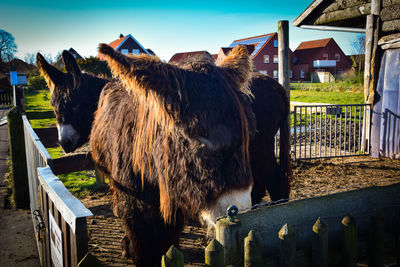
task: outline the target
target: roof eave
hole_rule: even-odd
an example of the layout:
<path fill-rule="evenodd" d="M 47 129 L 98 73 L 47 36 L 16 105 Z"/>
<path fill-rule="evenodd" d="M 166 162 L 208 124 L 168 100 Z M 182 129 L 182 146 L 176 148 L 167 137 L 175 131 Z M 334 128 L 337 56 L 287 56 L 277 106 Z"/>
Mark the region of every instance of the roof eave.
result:
<path fill-rule="evenodd" d="M 293 22 L 292 24 L 297 27 L 299 27 L 302 25 L 303 25 L 304 20 L 318 7 L 324 0 L 316 0 L 308 6 Z"/>

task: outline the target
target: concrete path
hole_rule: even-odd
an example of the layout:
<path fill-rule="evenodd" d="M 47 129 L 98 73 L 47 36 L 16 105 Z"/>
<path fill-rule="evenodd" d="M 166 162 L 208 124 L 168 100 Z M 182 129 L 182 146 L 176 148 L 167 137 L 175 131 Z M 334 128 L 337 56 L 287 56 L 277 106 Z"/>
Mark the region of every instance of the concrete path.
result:
<path fill-rule="evenodd" d="M 5 267 L 35 267 L 40 266 L 40 262 L 34 234 L 33 224 L 29 210 L 22 210 L 10 209 L 7 204 L 8 189 L 8 183 L 6 182 L 8 170 L 8 151 L 9 147 L 8 138 L 8 129 L 7 124 L 0 126 L 0 266 Z M 8 109 L 0 109 L 0 119 L 6 116 Z"/>

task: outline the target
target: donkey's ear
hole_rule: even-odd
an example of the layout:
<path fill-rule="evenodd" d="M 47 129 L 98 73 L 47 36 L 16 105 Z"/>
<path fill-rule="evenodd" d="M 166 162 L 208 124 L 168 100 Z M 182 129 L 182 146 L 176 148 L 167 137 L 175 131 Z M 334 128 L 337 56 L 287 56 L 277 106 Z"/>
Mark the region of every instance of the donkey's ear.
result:
<path fill-rule="evenodd" d="M 61 71 L 49 64 L 45 59 L 40 53 L 37 53 L 37 65 L 42 76 L 44 77 L 49 88 L 51 93 L 52 93 L 56 85 L 60 85 L 64 83 L 65 81 L 65 74 Z"/>
<path fill-rule="evenodd" d="M 233 48 L 230 52 L 222 61 L 218 63 L 218 66 L 230 72 L 233 80 L 241 89 L 246 88 L 251 77 L 252 69 L 252 63 L 249 56 L 248 52 L 245 46 L 240 45 Z"/>
<path fill-rule="evenodd" d="M 79 87 L 80 82 L 81 78 L 81 71 L 75 59 L 71 53 L 69 51 L 65 50 L 62 53 L 62 58 L 64 62 L 65 66 L 67 72 L 72 75 L 74 80 L 74 84 L 75 88 Z"/>
<path fill-rule="evenodd" d="M 114 75 L 118 76 L 122 74 L 128 74 L 130 70 L 131 66 L 129 59 L 125 56 L 116 51 L 111 47 L 106 44 L 102 43 L 100 44 L 99 45 L 98 52 L 104 57 Z"/>

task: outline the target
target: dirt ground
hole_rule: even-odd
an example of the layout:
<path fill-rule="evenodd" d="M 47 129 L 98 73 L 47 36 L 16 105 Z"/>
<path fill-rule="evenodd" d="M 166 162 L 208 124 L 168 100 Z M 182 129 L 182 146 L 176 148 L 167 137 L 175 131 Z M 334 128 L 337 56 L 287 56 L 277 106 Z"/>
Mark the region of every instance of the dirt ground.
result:
<path fill-rule="evenodd" d="M 329 159 L 323 159 L 302 161 L 296 163 L 293 170 L 294 178 L 292 185 L 291 198 L 293 200 L 301 198 L 323 195 L 371 186 L 384 185 L 400 182 L 400 160 L 384 159 L 377 159 L 365 157 L 356 157 Z M 120 243 L 123 233 L 119 219 L 114 217 L 110 211 L 111 197 L 108 192 L 104 192 L 89 196 L 82 200 L 85 205 L 93 212 L 94 216 L 88 220 L 89 244 L 89 251 L 99 259 L 104 266 L 124 266 L 134 264 L 131 260 L 124 259 L 121 255 Z M 200 226 L 193 224 L 186 226 L 181 237 L 181 250 L 184 254 L 185 262 L 188 266 L 204 266 L 204 249 L 207 244 L 206 233 Z M 268 201 L 268 196 L 263 200 Z"/>

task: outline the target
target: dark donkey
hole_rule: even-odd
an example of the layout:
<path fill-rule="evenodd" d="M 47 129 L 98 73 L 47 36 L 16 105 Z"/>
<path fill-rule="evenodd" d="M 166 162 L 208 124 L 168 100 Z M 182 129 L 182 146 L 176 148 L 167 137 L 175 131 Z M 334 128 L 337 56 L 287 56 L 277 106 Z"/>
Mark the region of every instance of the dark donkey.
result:
<path fill-rule="evenodd" d="M 253 172 L 256 176 L 255 186 L 252 193 L 253 203 L 255 198 L 260 199 L 265 195 L 265 188 L 267 187 L 272 199 L 287 198 L 289 191 L 289 185 L 288 178 L 290 174 L 289 161 L 281 160 L 281 166 L 277 165 L 273 149 L 274 145 L 274 136 L 278 128 L 281 127 L 281 153 L 280 157 L 288 159 L 288 154 L 282 153 L 287 151 L 288 143 L 284 143 L 288 136 L 282 135 L 287 127 L 288 101 L 283 89 L 274 80 L 261 76 L 256 76 L 252 81 L 251 89 L 255 97 L 252 107 L 257 117 L 257 133 L 250 143 L 251 160 Z M 52 101 L 56 114 L 61 113 L 56 117 L 75 117 L 75 122 L 64 120 L 75 129 L 79 129 L 79 137 L 83 139 L 89 135 L 89 129 L 85 132 L 78 124 L 91 125 L 92 120 L 81 116 L 87 106 L 96 105 L 99 94 L 103 89 L 110 93 L 103 93 L 103 98 L 111 99 L 120 95 L 126 94 L 125 98 L 128 98 L 126 91 L 120 88 L 118 94 L 113 91 L 116 83 L 81 73 L 74 59 L 68 52 L 64 51 L 63 57 L 68 73 L 62 73 L 51 66 L 38 54 L 38 63 L 40 68 L 53 92 Z M 223 143 L 217 140 L 223 139 L 223 133 L 227 132 L 223 127 L 208 138 L 203 138 L 200 134 L 198 138 L 206 147 L 215 146 L 208 140 L 216 140 L 216 144 Z M 183 223 L 181 216 L 175 216 L 176 226 L 169 229 L 173 232 L 168 236 L 159 236 L 167 239 L 174 239 L 174 243 L 177 243 L 178 226 Z M 129 237 L 124 237 L 123 244 L 124 249 L 127 253 L 135 246 Z M 119 198 L 129 197 L 131 191 L 117 183 L 113 186 L 129 194 L 116 193 Z M 158 192 L 156 188 L 152 193 L 146 192 L 145 197 L 157 197 Z M 123 114 L 128 110 L 117 104 L 114 108 Z M 159 220 L 155 227 L 165 227 L 164 221 Z M 99 124 L 99 132 L 103 131 L 103 126 Z M 65 116 L 66 113 L 76 114 L 73 116 Z M 128 229 L 133 222 L 127 221 Z M 204 65 L 200 64 L 197 68 L 202 69 Z M 78 144 L 84 141 L 73 141 Z M 84 103 L 83 101 L 91 101 L 91 103 Z M 126 148 L 120 148 L 127 153 Z M 78 95 L 85 95 L 84 99 Z M 109 120 L 116 119 L 109 116 Z M 115 212 L 118 213 L 118 205 Z M 178 214 L 182 213 L 178 209 Z M 139 219 L 137 224 L 141 223 Z"/>

